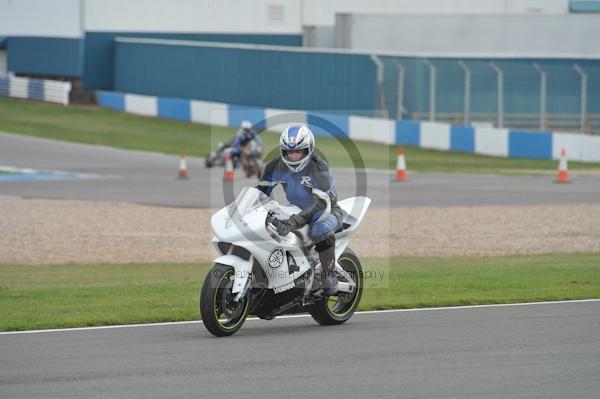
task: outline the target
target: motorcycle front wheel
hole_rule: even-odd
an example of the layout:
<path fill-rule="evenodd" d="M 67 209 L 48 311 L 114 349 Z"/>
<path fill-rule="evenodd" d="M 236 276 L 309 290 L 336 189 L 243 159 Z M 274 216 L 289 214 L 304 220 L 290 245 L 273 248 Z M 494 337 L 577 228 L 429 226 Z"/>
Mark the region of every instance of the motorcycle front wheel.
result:
<path fill-rule="evenodd" d="M 347 248 L 338 259 L 338 262 L 344 271 L 350 275 L 356 284 L 356 288 L 353 293 L 349 294 L 338 293 L 314 304 L 310 310 L 311 317 L 321 325 L 332 325 L 341 324 L 350 319 L 358 307 L 362 296 L 363 286 L 363 273 L 362 266 L 358 257 L 351 249 Z M 338 281 L 345 281 L 345 277 L 338 275 Z"/>
<path fill-rule="evenodd" d="M 218 337 L 228 336 L 233 334 L 239 330 L 243 324 L 248 314 L 250 306 L 250 301 L 247 297 L 243 297 L 237 303 L 234 299 L 236 295 L 231 292 L 233 287 L 234 271 L 233 267 L 216 263 L 211 269 L 205 279 L 200 296 L 200 312 L 203 323 L 209 332 Z"/>

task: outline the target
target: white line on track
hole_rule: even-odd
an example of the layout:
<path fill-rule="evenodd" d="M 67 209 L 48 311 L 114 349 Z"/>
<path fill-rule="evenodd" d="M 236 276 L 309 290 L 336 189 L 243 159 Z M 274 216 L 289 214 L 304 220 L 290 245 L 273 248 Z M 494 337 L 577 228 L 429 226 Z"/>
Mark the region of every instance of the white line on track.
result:
<path fill-rule="evenodd" d="M 600 302 L 600 299 L 585 299 L 581 300 L 552 301 L 542 302 L 529 302 L 521 303 L 499 304 L 472 305 L 464 306 L 441 307 L 400 309 L 381 310 L 369 311 L 360 311 L 355 313 L 355 315 L 367 315 L 406 312 L 415 312 L 430 311 L 471 309 L 484 308 L 523 306 L 549 305 L 558 304 Z M 35 330 L 0 332 L 0 335 L 33 334 L 37 333 L 58 332 L 67 332 L 126 328 L 151 327 L 193 324 L 201 324 L 202 320 L 195 320 L 193 321 L 171 322 L 123 325 L 102 326 L 71 328 Z M 298 314 L 296 315 L 289 315 L 277 316 L 276 319 L 299 318 L 311 317 L 309 314 Z M 247 321 L 262 320 L 257 317 L 247 318 Z"/>

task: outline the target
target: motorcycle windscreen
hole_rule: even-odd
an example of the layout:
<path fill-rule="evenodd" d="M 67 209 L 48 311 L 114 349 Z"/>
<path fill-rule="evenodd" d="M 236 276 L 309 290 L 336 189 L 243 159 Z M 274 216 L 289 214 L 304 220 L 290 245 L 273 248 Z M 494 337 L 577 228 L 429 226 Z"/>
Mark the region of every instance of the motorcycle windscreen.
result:
<path fill-rule="evenodd" d="M 232 219 L 236 219 L 238 217 L 242 217 L 250 212 L 255 209 L 263 205 L 263 199 L 267 196 L 258 189 L 251 187 L 244 187 L 234 202 L 229 205 L 229 213 Z"/>

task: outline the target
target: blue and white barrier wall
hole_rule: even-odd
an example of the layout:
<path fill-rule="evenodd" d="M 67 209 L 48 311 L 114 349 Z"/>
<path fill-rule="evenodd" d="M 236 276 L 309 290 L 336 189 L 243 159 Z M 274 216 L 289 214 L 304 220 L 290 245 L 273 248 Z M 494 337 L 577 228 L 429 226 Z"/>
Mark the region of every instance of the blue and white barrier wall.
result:
<path fill-rule="evenodd" d="M 124 112 L 220 126 L 238 127 L 242 120 L 249 120 L 258 127 L 281 131 L 287 123 L 278 123 L 275 127 L 273 118 L 279 115 L 294 113 L 294 123 L 307 123 L 316 135 L 332 135 L 388 144 L 410 145 L 425 148 L 507 157 L 535 159 L 559 159 L 561 148 L 565 148 L 569 160 L 588 162 L 600 162 L 600 137 L 580 134 L 553 132 L 535 132 L 485 127 L 458 126 L 433 122 L 396 120 L 314 112 L 258 108 L 203 101 L 167 98 L 101 91 L 97 93 L 99 106 Z M 326 132 L 323 128 L 322 119 L 334 126 Z"/>
<path fill-rule="evenodd" d="M 13 77 L 3 78 L 0 77 L 0 96 L 5 96 L 17 98 L 27 99 L 57 103 L 65 105 L 69 105 L 69 94 L 71 90 L 71 83 L 67 82 Z"/>

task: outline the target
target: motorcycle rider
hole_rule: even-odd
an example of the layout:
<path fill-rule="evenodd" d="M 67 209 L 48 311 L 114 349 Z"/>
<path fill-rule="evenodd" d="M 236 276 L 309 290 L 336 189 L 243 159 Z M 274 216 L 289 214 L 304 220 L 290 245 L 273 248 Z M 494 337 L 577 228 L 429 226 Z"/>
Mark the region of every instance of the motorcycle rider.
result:
<path fill-rule="evenodd" d="M 337 279 L 335 275 L 335 232 L 342 227 L 342 211 L 337 202 L 337 197 L 330 168 L 326 161 L 315 155 L 315 139 L 313 134 L 307 126 L 299 125 L 286 128 L 280 136 L 280 157 L 274 159 L 265 166 L 258 188 L 269 196 L 277 184 L 282 183 L 288 201 L 302 209 L 300 213 L 292 215 L 288 220 L 275 220 L 278 234 L 283 236 L 308 224 L 310 225 L 310 237 L 315 244 L 324 273 L 320 276 L 326 296 L 331 295 L 337 291 Z M 329 215 L 323 215 L 327 208 L 331 209 Z"/>
<path fill-rule="evenodd" d="M 236 133 L 232 141 L 230 152 L 236 164 L 238 163 L 241 153 L 242 149 L 249 143 L 254 139 L 259 146 L 262 147 L 262 141 L 257 132 L 252 126 L 251 122 L 247 120 L 243 120 L 241 124 L 240 128 Z"/>

